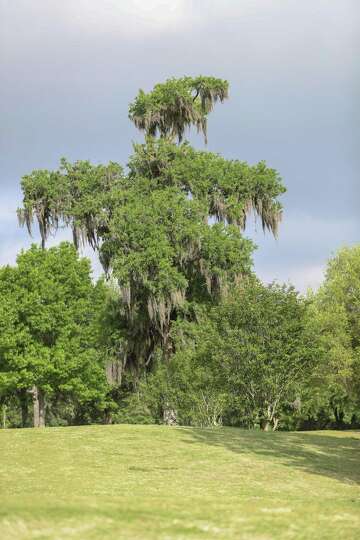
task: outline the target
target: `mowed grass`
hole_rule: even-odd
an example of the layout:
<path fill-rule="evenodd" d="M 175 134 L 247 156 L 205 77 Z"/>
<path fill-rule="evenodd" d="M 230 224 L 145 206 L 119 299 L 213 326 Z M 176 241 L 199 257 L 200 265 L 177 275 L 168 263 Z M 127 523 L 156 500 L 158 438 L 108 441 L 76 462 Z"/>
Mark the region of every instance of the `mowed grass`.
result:
<path fill-rule="evenodd" d="M 55 539 L 136 539 L 140 540 L 203 539 L 356 539 L 360 538 L 360 434 L 353 432 L 266 433 L 229 428 L 203 429 L 118 425 L 0 431 L 0 540 Z"/>

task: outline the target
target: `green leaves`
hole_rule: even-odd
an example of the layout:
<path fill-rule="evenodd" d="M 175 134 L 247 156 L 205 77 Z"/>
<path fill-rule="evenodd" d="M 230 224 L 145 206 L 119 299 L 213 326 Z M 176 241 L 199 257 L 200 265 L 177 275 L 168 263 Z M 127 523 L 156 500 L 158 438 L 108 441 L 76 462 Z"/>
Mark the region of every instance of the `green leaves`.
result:
<path fill-rule="evenodd" d="M 200 76 L 195 78 L 185 77 L 178 79 L 168 79 L 165 83 L 157 84 L 152 91 L 146 94 L 142 89 L 129 108 L 129 117 L 138 129 L 144 131 L 146 135 L 155 137 L 158 133 L 161 137 L 177 138 L 180 143 L 183 138 L 185 129 L 195 125 L 198 132 L 203 133 L 206 143 L 207 139 L 207 116 L 217 101 L 223 102 L 228 96 L 228 85 L 227 81 L 211 77 Z"/>
<path fill-rule="evenodd" d="M 50 233 L 55 233 L 60 226 L 70 226 L 73 232 L 74 243 L 77 248 L 81 244 L 89 243 L 92 247 L 96 247 L 98 243 L 98 234 L 104 230 L 111 207 L 109 196 L 111 190 L 121 183 L 123 177 L 122 168 L 117 164 L 110 162 L 107 166 L 101 165 L 95 166 L 86 161 L 79 161 L 71 164 L 63 158 L 58 171 L 36 170 L 29 175 L 23 177 L 21 184 L 24 196 L 23 207 L 18 210 L 18 218 L 21 226 L 26 225 L 31 235 L 34 217 L 37 220 L 42 241 L 43 248 Z"/>
<path fill-rule="evenodd" d="M 0 386 L 13 391 L 38 385 L 48 396 L 71 391 L 73 397 L 80 399 L 80 394 L 87 395 L 92 392 L 105 394 L 106 390 L 105 376 L 100 355 L 95 350 L 95 321 L 100 298 L 97 290 L 92 283 L 90 275 L 90 264 L 88 260 L 78 258 L 74 247 L 67 243 L 62 243 L 58 247 L 45 250 L 33 245 L 29 251 L 19 253 L 16 268 L 5 268 L 0 271 Z"/>
<path fill-rule="evenodd" d="M 202 205 L 205 218 L 237 225 L 242 231 L 245 227 L 247 218 L 251 212 L 260 217 L 263 228 L 276 234 L 282 213 L 282 208 L 277 198 L 286 191 L 276 170 L 267 167 L 263 161 L 253 166 L 237 160 L 227 160 L 218 155 L 213 153 L 195 150 L 186 143 L 178 146 L 163 140 L 156 141 L 148 140 L 145 145 L 135 145 L 134 152 L 129 164 L 131 178 L 148 177 L 152 179 L 151 189 L 159 189 L 163 187 L 174 186 Z"/>
<path fill-rule="evenodd" d="M 109 350 L 114 350 L 114 340 L 119 344 L 115 362 L 134 367 L 135 371 L 150 365 L 159 349 L 168 360 L 174 351 L 172 328 L 179 320 L 194 318 L 199 305 L 217 303 L 251 271 L 253 243 L 242 235 L 248 216 L 252 213 L 259 217 L 264 229 L 276 234 L 281 215 L 281 207 L 277 199 L 284 191 L 279 174 L 262 162 L 254 166 L 235 160 L 227 160 L 213 153 L 197 151 L 187 143 L 175 144 L 175 138 L 181 141 L 187 128 L 194 126 L 206 136 L 207 117 L 217 102 L 223 102 L 228 96 L 228 82 L 217 78 L 199 76 L 168 80 L 147 93 L 141 91 L 129 108 L 129 117 L 146 135 L 145 144 L 137 144 L 129 161 L 127 175 L 117 163 L 95 166 L 86 161 L 71 163 L 62 158 L 58 172 L 36 171 L 23 179 L 24 207 L 19 212 L 20 221 L 30 226 L 34 216 L 38 221 L 44 247 L 48 234 L 61 226 L 72 227 L 75 247 L 87 242 L 97 251 L 105 272 L 116 284 L 117 300 L 110 302 L 117 314 L 116 332 L 109 335 Z M 54 324 L 50 317 L 42 326 Z"/>
<path fill-rule="evenodd" d="M 312 295 L 311 314 L 321 333 L 321 341 L 324 354 L 312 385 L 316 392 L 322 396 L 323 409 L 330 409 L 328 416 L 334 416 L 339 425 L 339 414 L 349 422 L 355 410 L 359 419 L 360 389 L 360 290 L 360 246 L 342 248 L 328 263 L 325 280 L 316 295 Z M 313 406 L 312 396 L 308 396 L 309 407 Z"/>
<path fill-rule="evenodd" d="M 87 242 L 99 251 L 100 259 L 106 272 L 111 272 L 118 284 L 121 301 L 127 355 L 134 358 L 133 363 L 147 364 L 158 346 L 164 349 L 170 337 L 172 321 L 180 317 L 189 302 L 216 301 L 244 276 L 251 271 L 252 242 L 241 236 L 248 215 L 252 210 L 259 215 L 264 226 L 275 233 L 282 209 L 276 199 L 284 190 L 277 173 L 262 162 L 254 166 L 238 161 L 229 161 L 212 153 L 196 151 L 186 143 L 179 146 L 165 139 L 148 139 L 145 145 L 135 145 L 133 155 L 130 159 L 128 176 L 124 175 L 120 166 L 114 163 L 103 166 L 94 166 L 87 162 L 69 163 L 63 159 L 59 170 L 53 173 L 36 171 L 23 180 L 24 198 L 24 209 L 44 208 L 47 221 L 37 214 L 44 244 L 48 233 L 62 224 L 72 227 L 76 247 L 82 242 Z"/>
<path fill-rule="evenodd" d="M 318 351 L 317 336 L 309 331 L 306 320 L 306 305 L 291 288 L 275 286 L 264 287 L 252 279 L 244 283 L 217 307 L 213 308 L 211 317 L 215 324 L 208 329 L 205 337 L 200 336 L 198 351 L 198 361 L 213 371 L 214 377 L 234 396 L 233 403 L 237 402 L 244 417 L 250 424 L 256 421 L 269 423 L 275 429 L 277 425 L 282 406 L 295 397 L 301 390 L 301 385 L 309 376 L 316 364 Z"/>

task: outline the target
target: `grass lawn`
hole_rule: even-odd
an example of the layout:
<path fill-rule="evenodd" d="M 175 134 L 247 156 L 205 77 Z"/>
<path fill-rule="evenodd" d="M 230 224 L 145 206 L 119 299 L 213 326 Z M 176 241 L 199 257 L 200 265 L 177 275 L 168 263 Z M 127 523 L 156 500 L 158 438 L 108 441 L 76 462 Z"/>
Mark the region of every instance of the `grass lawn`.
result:
<path fill-rule="evenodd" d="M 131 539 L 145 540 L 198 539 L 254 540 L 277 539 L 360 539 L 360 434 L 353 432 L 264 433 L 229 428 L 205 429 L 118 425 L 0 431 L 0 540 L 55 539 Z"/>

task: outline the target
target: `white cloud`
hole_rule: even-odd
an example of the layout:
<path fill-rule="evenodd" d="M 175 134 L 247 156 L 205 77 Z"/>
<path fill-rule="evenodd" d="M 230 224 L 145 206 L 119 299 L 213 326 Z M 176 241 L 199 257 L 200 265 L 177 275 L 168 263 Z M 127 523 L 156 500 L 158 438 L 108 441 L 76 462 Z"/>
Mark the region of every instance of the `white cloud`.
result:
<path fill-rule="evenodd" d="M 62 13 L 67 19 L 70 24 L 75 24 L 86 32 L 103 32 L 120 31 L 131 34 L 147 31 L 171 30 L 186 18 L 186 0 L 172 0 L 171 2 L 162 0 L 103 0 L 101 3 L 96 0 L 77 0 L 75 1 L 60 2 L 60 8 Z"/>
<path fill-rule="evenodd" d="M 343 246 L 358 243 L 358 227 L 356 218 L 339 219 L 335 217 L 330 220 L 323 217 L 294 212 L 291 216 L 286 216 L 280 227 L 279 237 L 276 241 L 270 234 L 263 235 L 259 225 L 256 233 L 250 223 L 245 235 L 251 237 L 258 246 L 258 250 L 254 253 L 255 272 L 264 282 L 269 283 L 275 281 L 282 283 L 291 283 L 300 291 L 305 293 L 308 288 L 318 289 L 323 280 L 327 262 Z"/>
<path fill-rule="evenodd" d="M 291 265 L 284 265 L 276 269 L 272 272 L 267 269 L 262 270 L 260 269 L 257 273 L 261 280 L 266 283 L 271 283 L 275 281 L 279 283 L 285 283 L 293 285 L 302 293 L 305 293 L 310 288 L 316 291 L 324 280 L 325 265 L 307 265 L 305 264 L 300 266 L 302 267 Z"/>
<path fill-rule="evenodd" d="M 125 35 L 148 35 L 148 33 L 173 31 L 186 21 L 192 4 L 192 0 L 93 0 L 67 0 L 47 2 L 26 2 L 19 0 L 15 3 L 8 2 L 4 11 L 5 15 L 12 21 L 16 20 L 20 21 L 24 19 L 24 11 L 34 23 L 34 27 L 46 32 L 48 25 L 54 28 L 65 27 L 69 34 L 75 32 L 82 38 L 87 35 L 100 35 L 117 34 L 121 37 Z"/>

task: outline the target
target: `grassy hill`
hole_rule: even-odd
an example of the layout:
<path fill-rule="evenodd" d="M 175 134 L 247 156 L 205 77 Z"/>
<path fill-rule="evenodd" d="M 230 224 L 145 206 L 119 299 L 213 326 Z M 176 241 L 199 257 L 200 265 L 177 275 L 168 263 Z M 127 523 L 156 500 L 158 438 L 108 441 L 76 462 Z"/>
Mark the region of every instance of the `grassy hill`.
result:
<path fill-rule="evenodd" d="M 225 428 L 215 430 L 121 425 L 0 431 L 0 536 L 1 540 L 54 539 L 141 539 L 207 539 L 246 540 L 287 539 L 360 539 L 360 434 L 352 432 L 264 433 Z"/>

